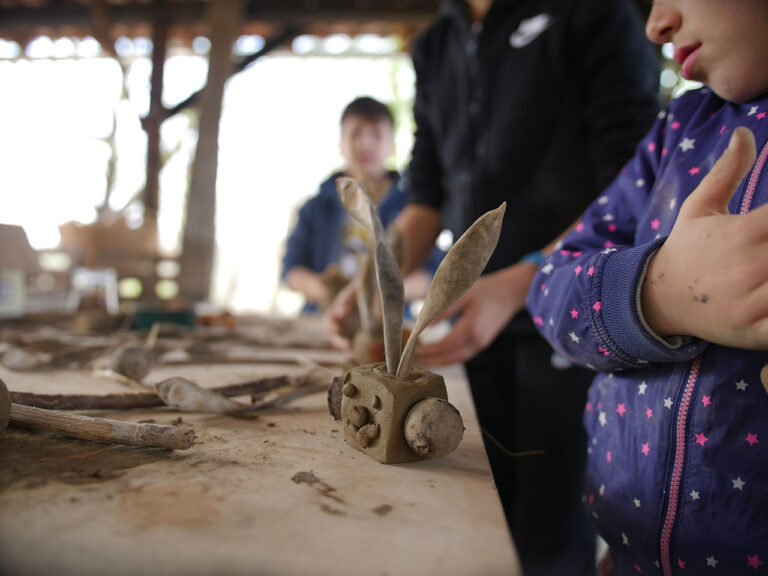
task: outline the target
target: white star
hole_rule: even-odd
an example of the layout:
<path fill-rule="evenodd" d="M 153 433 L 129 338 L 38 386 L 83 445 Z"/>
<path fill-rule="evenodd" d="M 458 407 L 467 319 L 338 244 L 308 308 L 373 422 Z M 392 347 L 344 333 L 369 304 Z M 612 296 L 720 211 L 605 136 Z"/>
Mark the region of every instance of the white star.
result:
<path fill-rule="evenodd" d="M 609 248 L 601 252 L 603 254 L 608 254 L 612 252 L 616 252 L 618 250 L 615 248 Z"/>
<path fill-rule="evenodd" d="M 733 487 L 733 488 L 738 490 L 743 491 L 743 488 L 746 484 L 746 482 L 742 480 L 740 476 L 733 480 L 732 479 Z"/>
<path fill-rule="evenodd" d="M 748 113 L 749 116 L 755 115 L 758 111 L 758 105 L 757 107 L 756 105 L 751 107 Z"/>
<path fill-rule="evenodd" d="M 714 556 L 711 556 L 706 558 L 706 562 L 707 566 L 716 567 L 718 563 L 718 559 L 717 561 Z"/>
<path fill-rule="evenodd" d="M 695 501 L 696 500 L 700 499 L 700 493 L 697 491 L 696 490 L 692 490 L 690 493 L 691 499 Z"/>
<path fill-rule="evenodd" d="M 601 426 L 605 426 L 607 424 L 607 420 L 606 413 L 601 411 L 599 414 L 599 421 L 601 425 Z"/>
<path fill-rule="evenodd" d="M 643 381 L 638 387 L 638 395 L 645 395 L 647 384 Z"/>
<path fill-rule="evenodd" d="M 747 390 L 746 389 L 749 385 L 750 384 L 746 383 L 743 379 L 738 382 L 735 383 L 737 390 L 742 391 L 742 392 Z"/>
<path fill-rule="evenodd" d="M 667 114 L 666 110 L 662 110 L 657 114 L 657 118 L 660 119 L 664 119 Z"/>
<path fill-rule="evenodd" d="M 554 326 L 554 319 L 552 318 L 549 319 L 549 324 L 550 326 Z"/>
<path fill-rule="evenodd" d="M 592 514 L 592 515 L 595 519 L 599 518 L 598 514 L 596 514 L 598 513 L 593 511 Z"/>
<path fill-rule="evenodd" d="M 679 143 L 679 146 L 683 152 L 685 152 L 689 150 L 694 149 L 695 139 L 685 138 Z"/>
<path fill-rule="evenodd" d="M 678 199 L 674 198 L 670 200 L 669 205 L 669 209 L 671 210 L 675 210 L 676 206 L 677 200 Z"/>
<path fill-rule="evenodd" d="M 645 182 L 645 180 L 641 178 L 640 178 L 635 181 L 635 183 L 636 187 L 640 188 L 644 186 Z"/>
<path fill-rule="evenodd" d="M 587 448 L 587 453 L 591 455 L 592 453 L 593 455 L 593 449 L 591 446 Z"/>
<path fill-rule="evenodd" d="M 664 400 L 664 404 L 665 408 L 671 409 L 673 405 L 673 403 L 671 397 L 669 397 Z"/>
<path fill-rule="evenodd" d="M 628 536 L 624 533 L 622 531 L 621 535 L 622 539 L 622 542 L 625 546 L 629 546 L 629 540 Z"/>
<path fill-rule="evenodd" d="M 603 221 L 605 221 L 609 222 L 614 220 L 616 218 L 610 213 L 606 213 L 602 218 Z"/>
<path fill-rule="evenodd" d="M 554 268 L 553 264 L 549 263 L 548 263 L 540 269 L 542 272 L 548 275 L 552 272 Z"/>
<path fill-rule="evenodd" d="M 570 339 L 575 343 L 580 343 L 580 339 L 574 332 L 570 332 L 569 335 Z"/>
<path fill-rule="evenodd" d="M 633 501 L 635 508 L 639 508 L 641 507 L 641 503 L 640 499 L 636 498 L 634 498 Z"/>
<path fill-rule="evenodd" d="M 599 205 L 603 205 L 607 203 L 608 203 L 609 199 L 607 196 L 600 196 L 597 201 Z"/>
<path fill-rule="evenodd" d="M 605 485 L 601 485 L 599 488 L 599 495 L 602 496 L 604 495 L 605 491 Z"/>
<path fill-rule="evenodd" d="M 549 288 L 546 288 L 543 293 L 545 297 L 548 296 L 549 292 Z"/>
<path fill-rule="evenodd" d="M 654 565 L 656 568 L 660 568 L 660 564 L 658 560 L 657 559 L 654 563 Z"/>

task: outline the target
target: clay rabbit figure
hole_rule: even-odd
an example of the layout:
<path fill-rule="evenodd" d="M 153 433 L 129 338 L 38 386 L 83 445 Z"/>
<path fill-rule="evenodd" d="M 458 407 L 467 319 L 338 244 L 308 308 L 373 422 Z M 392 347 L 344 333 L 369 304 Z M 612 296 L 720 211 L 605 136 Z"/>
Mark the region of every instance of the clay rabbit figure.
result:
<path fill-rule="evenodd" d="M 413 365 L 413 354 L 418 336 L 436 317 L 460 298 L 471 286 L 483 270 L 498 241 L 505 204 L 483 215 L 467 230 L 446 255 L 437 270 L 407 343 L 402 348 L 402 331 L 404 300 L 402 274 L 372 202 L 360 185 L 352 178 L 339 178 L 336 183 L 339 196 L 346 210 L 373 234 L 373 245 L 370 253 L 375 266 L 375 275 L 382 302 L 384 342 L 386 362 L 361 365 L 351 369 L 329 389 L 329 405 L 332 415 L 343 422 L 346 442 L 382 463 L 399 463 L 445 456 L 457 447 L 463 436 L 463 422 L 457 409 L 448 402 L 444 379 L 438 375 Z"/>

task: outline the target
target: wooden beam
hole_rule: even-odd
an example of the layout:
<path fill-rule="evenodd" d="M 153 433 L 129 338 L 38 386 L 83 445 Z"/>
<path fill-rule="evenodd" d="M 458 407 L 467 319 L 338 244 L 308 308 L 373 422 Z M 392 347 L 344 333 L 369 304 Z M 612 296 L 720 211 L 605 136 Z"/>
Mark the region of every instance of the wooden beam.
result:
<path fill-rule="evenodd" d="M 439 5 L 439 0 L 314 0 L 310 2 L 303 0 L 250 0 L 245 8 L 244 22 L 251 21 L 304 24 L 320 21 L 343 21 L 363 22 L 376 19 L 381 20 L 404 22 L 422 21 L 434 15 Z M 17 6 L 0 8 L 0 31 L 23 28 L 46 26 L 65 26 L 90 27 L 90 11 L 88 5 L 79 3 L 63 4 L 56 3 L 37 6 Z M 107 11 L 110 21 L 117 25 L 151 24 L 153 19 L 153 5 L 140 2 L 109 4 Z M 206 8 L 211 2 L 191 0 L 183 2 L 169 2 L 166 13 L 170 25 L 205 22 Z"/>

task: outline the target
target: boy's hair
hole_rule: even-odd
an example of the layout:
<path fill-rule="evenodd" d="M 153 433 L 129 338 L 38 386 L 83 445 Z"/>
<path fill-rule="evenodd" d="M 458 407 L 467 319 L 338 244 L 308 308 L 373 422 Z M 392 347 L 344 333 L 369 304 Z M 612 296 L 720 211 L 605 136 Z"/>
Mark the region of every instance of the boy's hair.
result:
<path fill-rule="evenodd" d="M 356 98 L 346 106 L 341 116 L 340 123 L 350 116 L 356 116 L 361 117 L 370 121 L 377 122 L 381 120 L 386 120 L 394 127 L 394 120 L 393 115 L 388 106 L 373 98 L 365 96 Z"/>

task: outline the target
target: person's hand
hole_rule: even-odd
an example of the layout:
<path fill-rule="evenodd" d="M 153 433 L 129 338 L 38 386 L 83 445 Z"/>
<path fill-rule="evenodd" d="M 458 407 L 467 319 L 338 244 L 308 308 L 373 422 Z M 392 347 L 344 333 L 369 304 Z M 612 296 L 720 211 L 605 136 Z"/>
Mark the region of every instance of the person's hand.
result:
<path fill-rule="evenodd" d="M 767 394 L 768 392 L 768 364 L 766 364 L 761 371 L 761 380 L 764 387 L 766 391 Z"/>
<path fill-rule="evenodd" d="M 356 330 L 357 316 L 357 304 L 356 297 L 357 281 L 353 280 L 348 283 L 338 294 L 324 312 L 322 321 L 324 329 L 328 334 L 334 347 L 345 351 L 351 350 L 351 341 Z"/>
<path fill-rule="evenodd" d="M 756 146 L 751 132 L 745 128 L 737 128 L 733 134 L 728 148 L 709 173 L 682 205 L 678 218 L 667 240 L 650 261 L 642 290 L 642 310 L 649 327 L 662 337 L 674 335 L 694 336 L 720 345 L 751 349 L 768 349 L 768 204 L 742 215 L 730 215 L 727 206 L 729 200 L 754 163 Z M 763 382 L 768 377 L 763 369 Z"/>
<path fill-rule="evenodd" d="M 438 342 L 416 346 L 415 363 L 429 367 L 467 361 L 489 345 L 514 315 L 524 308 L 528 288 L 536 272 L 536 266 L 528 263 L 524 263 L 508 267 L 497 272 L 480 277 L 463 297 L 436 318 L 435 322 L 458 314 L 459 316 L 450 333 Z"/>

